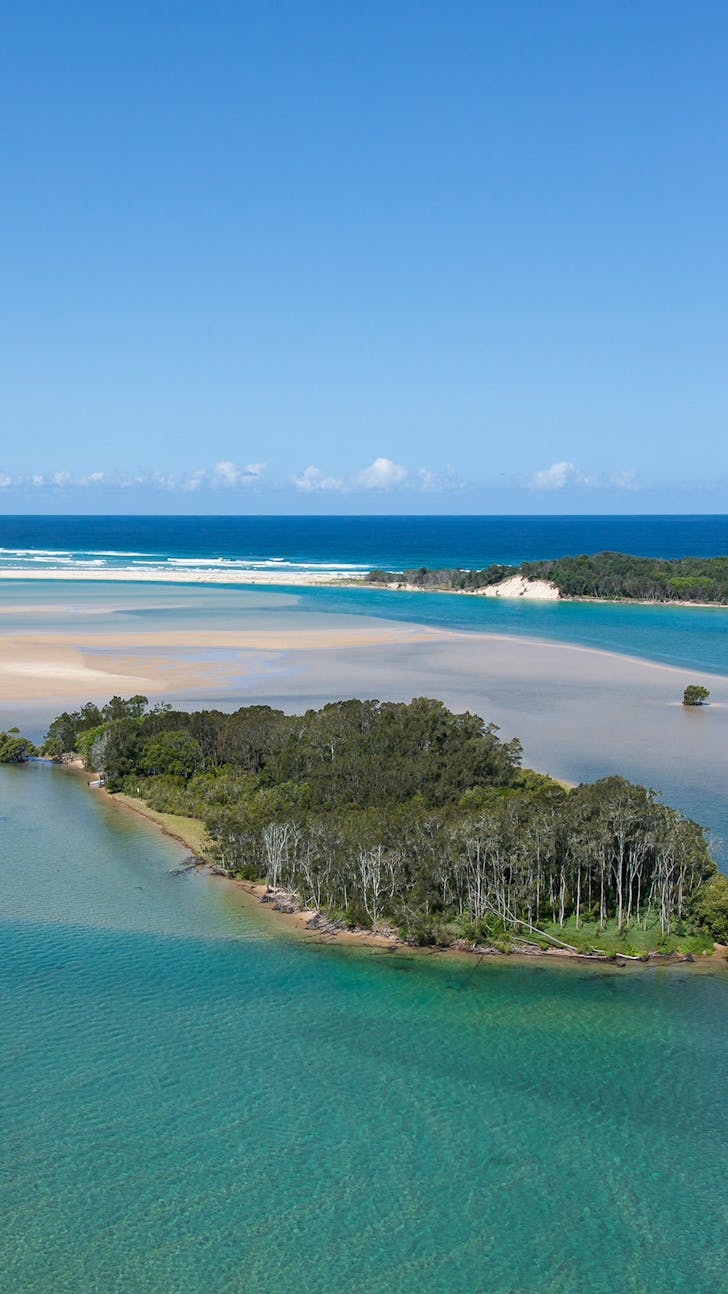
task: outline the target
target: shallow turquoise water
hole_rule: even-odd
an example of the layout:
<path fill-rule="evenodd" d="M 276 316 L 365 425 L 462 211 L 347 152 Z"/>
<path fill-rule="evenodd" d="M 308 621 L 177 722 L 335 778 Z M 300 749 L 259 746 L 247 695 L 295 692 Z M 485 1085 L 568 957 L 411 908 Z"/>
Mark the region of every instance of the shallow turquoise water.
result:
<path fill-rule="evenodd" d="M 14 1293 L 218 1291 L 487 1291 L 491 1294 L 714 1291 L 725 1277 L 727 1222 L 722 1151 L 728 1135 L 728 975 L 677 968 L 631 972 L 404 957 L 310 944 L 272 930 L 268 917 L 240 906 L 225 888 L 195 874 L 173 875 L 181 850 L 146 826 L 106 806 L 68 773 L 37 766 L 0 770 L 0 836 L 3 1170 L 0 1186 L 0 1290 Z"/>
<path fill-rule="evenodd" d="M 668 664 L 722 674 L 728 673 L 728 608 L 632 605 L 624 603 L 544 602 L 430 593 L 415 593 L 361 589 L 330 589 L 325 587 L 300 590 L 300 608 L 344 612 L 481 632 L 507 634 L 560 641 L 631 655 Z"/>

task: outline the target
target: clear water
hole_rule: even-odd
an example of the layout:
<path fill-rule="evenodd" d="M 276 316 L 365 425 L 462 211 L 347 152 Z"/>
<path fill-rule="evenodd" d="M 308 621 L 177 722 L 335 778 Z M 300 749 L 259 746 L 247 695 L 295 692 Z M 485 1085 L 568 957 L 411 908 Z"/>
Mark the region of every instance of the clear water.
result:
<path fill-rule="evenodd" d="M 728 1135 L 728 974 L 676 968 L 632 972 L 398 956 L 310 944 L 272 930 L 269 919 L 198 875 L 173 876 L 181 851 L 148 827 L 106 806 L 69 774 L 37 766 L 0 770 L 0 838 L 3 1168 L 0 1184 L 0 1290 L 9 1294 L 154 1294 L 420 1291 L 556 1294 L 708 1293 L 724 1286 L 728 1228 L 722 1151 Z"/>

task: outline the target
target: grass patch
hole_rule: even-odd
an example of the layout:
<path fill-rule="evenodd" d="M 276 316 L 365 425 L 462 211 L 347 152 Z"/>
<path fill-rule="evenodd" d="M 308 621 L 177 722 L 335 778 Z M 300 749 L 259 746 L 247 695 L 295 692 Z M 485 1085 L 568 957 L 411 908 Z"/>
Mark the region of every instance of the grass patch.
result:
<path fill-rule="evenodd" d="M 149 807 L 144 800 L 121 793 L 116 793 L 113 797 L 115 801 L 124 805 L 162 827 L 170 834 L 179 838 L 194 853 L 205 856 L 209 851 L 209 842 L 204 824 L 200 819 L 160 811 Z"/>
<path fill-rule="evenodd" d="M 713 951 L 713 942 L 707 934 L 686 933 L 679 926 L 675 932 L 663 937 L 657 920 L 647 927 L 631 925 L 620 932 L 615 921 L 608 921 L 604 928 L 600 929 L 598 922 L 584 922 L 577 928 L 572 916 L 563 925 L 541 922 L 540 928 L 546 933 L 583 951 L 597 948 L 609 954 L 622 954 L 637 956 L 653 951 L 664 953 L 674 952 L 700 954 Z M 533 936 L 534 943 L 539 941 Z"/>

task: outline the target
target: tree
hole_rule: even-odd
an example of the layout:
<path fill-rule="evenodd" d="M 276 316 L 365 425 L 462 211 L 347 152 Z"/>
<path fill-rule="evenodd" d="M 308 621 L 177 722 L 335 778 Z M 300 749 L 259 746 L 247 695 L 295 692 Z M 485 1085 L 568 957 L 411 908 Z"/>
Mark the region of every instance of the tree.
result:
<path fill-rule="evenodd" d="M 26 761 L 37 753 L 36 748 L 30 740 L 21 736 L 14 735 L 18 729 L 6 733 L 0 731 L 0 764 L 22 763 Z"/>
<path fill-rule="evenodd" d="M 202 764 L 202 752 L 199 744 L 190 733 L 182 730 L 173 730 L 159 733 L 148 740 L 143 747 L 140 763 L 143 770 L 151 774 L 167 774 L 189 778 Z"/>
<path fill-rule="evenodd" d="M 130 698 L 124 699 L 116 695 L 103 707 L 103 711 L 94 722 L 90 722 L 87 726 L 95 726 L 102 720 L 116 720 L 126 718 L 140 718 L 144 713 L 148 705 L 148 699 L 140 694 L 136 694 Z M 87 706 L 84 710 L 91 708 Z"/>
<path fill-rule="evenodd" d="M 724 944 L 728 943 L 728 878 L 717 871 L 706 883 L 696 890 L 691 907 L 691 914 L 698 924 L 705 928 L 713 939 Z"/>
<path fill-rule="evenodd" d="M 700 685 L 688 685 L 685 689 L 683 699 L 683 705 L 688 706 L 699 706 L 705 703 L 710 693 L 708 689 Z"/>

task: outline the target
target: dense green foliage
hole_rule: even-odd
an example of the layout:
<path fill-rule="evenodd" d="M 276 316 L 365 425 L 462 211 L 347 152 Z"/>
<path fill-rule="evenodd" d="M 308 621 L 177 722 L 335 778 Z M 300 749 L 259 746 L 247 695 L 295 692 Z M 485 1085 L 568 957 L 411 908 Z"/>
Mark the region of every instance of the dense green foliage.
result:
<path fill-rule="evenodd" d="M 728 603 L 728 557 L 664 559 L 632 556 L 613 552 L 521 563 L 517 566 L 492 565 L 481 570 L 446 569 L 433 571 L 423 567 L 398 573 L 376 570 L 369 572 L 368 581 L 376 583 L 402 582 L 423 588 L 476 591 L 515 575 L 552 582 L 563 596 L 576 598 L 629 599 L 660 602 Z"/>
<path fill-rule="evenodd" d="M 7 732 L 0 732 L 0 764 L 22 763 L 38 753 L 36 748 L 30 740 L 20 735 L 16 727 Z"/>
<path fill-rule="evenodd" d="M 713 938 L 723 944 L 728 944 L 728 879 L 725 875 L 715 872 L 696 892 L 692 901 L 692 915 L 697 922 L 709 931 Z"/>
<path fill-rule="evenodd" d="M 85 754 L 84 743 L 88 748 L 88 734 L 96 730 L 101 731 L 104 724 L 123 718 L 138 718 L 147 711 L 147 698 L 139 695 L 125 700 L 115 695 L 102 709 L 92 702 L 88 702 L 75 712 L 63 712 L 54 719 L 50 725 L 42 746 L 42 753 L 52 758 L 59 758 L 63 752 L 79 751 Z"/>
<path fill-rule="evenodd" d="M 699 706 L 705 703 L 710 694 L 709 690 L 703 686 L 694 684 L 686 686 L 683 696 L 683 704 L 687 706 Z"/>
<path fill-rule="evenodd" d="M 89 706 L 53 721 L 49 741 L 70 732 L 88 767 L 104 771 L 109 788 L 142 797 L 154 809 L 203 819 L 216 857 L 228 873 L 266 879 L 271 889 L 293 892 L 301 902 L 360 926 L 388 923 L 418 942 L 500 943 L 522 937 L 540 941 L 543 922 L 557 929 L 614 921 L 619 930 L 657 928 L 659 938 L 697 926 L 720 931 L 728 920 L 720 886 L 705 888 L 715 873 L 701 827 L 660 803 L 654 793 L 614 776 L 570 791 L 548 778 L 520 768 L 520 743 L 500 741 L 495 727 L 470 714 L 453 714 L 439 701 L 419 698 L 408 704 L 350 700 L 292 716 L 266 706 L 247 706 L 230 715 L 213 710 L 188 713 L 160 705 L 147 711 L 142 697 L 124 704 L 117 697 L 113 712 Z"/>

